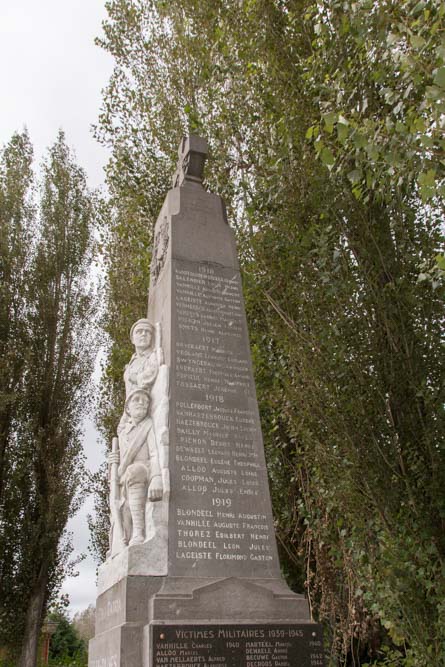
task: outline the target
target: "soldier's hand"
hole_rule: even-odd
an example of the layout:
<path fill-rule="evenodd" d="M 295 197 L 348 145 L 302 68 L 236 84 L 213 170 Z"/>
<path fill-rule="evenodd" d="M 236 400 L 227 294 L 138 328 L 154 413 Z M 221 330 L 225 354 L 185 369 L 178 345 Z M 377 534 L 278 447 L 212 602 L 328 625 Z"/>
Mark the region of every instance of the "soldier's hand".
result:
<path fill-rule="evenodd" d="M 110 453 L 109 452 L 107 459 L 109 465 L 115 464 L 119 464 L 119 458 L 120 460 L 119 453 L 119 452 L 114 452 Z"/>
<path fill-rule="evenodd" d="M 148 496 L 151 501 L 157 501 L 162 500 L 163 493 L 162 480 L 161 476 L 157 475 L 152 480 L 149 487 Z"/>

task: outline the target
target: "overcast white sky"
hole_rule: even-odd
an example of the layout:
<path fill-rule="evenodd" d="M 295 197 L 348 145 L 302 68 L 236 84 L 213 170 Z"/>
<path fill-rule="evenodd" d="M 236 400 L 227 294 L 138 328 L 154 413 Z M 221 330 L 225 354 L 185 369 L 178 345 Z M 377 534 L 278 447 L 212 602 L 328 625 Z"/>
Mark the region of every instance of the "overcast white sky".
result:
<path fill-rule="evenodd" d="M 101 33 L 101 23 L 106 15 L 104 0 L 0 0 L 0 145 L 4 145 L 10 138 L 13 132 L 27 127 L 35 150 L 36 159 L 40 160 L 45 149 L 54 142 L 59 128 L 65 130 L 67 142 L 75 151 L 78 163 L 86 170 L 90 187 L 96 187 L 103 183 L 103 168 L 108 158 L 107 151 L 93 140 L 90 127 L 97 119 L 101 102 L 101 89 L 106 85 L 112 69 L 112 58 L 94 44 L 94 38 Z M 72 612 L 82 610 L 95 601 L 95 565 L 90 557 L 78 567 L 79 577 L 65 581 L 63 592 L 69 592 Z M 86 552 L 88 543 L 87 511 L 91 511 L 91 499 L 70 523 L 77 552 Z M 97 435 L 91 422 L 87 422 L 85 430 L 85 451 L 90 469 L 96 469 L 103 456 L 102 448 L 97 442 Z"/>
<path fill-rule="evenodd" d="M 26 124 L 38 156 L 53 142 L 60 127 L 65 130 L 69 145 L 75 149 L 78 161 L 87 171 L 91 185 L 95 187 L 103 181 L 102 168 L 107 158 L 106 150 L 95 142 L 90 131 L 91 124 L 96 122 L 101 100 L 101 90 L 106 84 L 112 68 L 112 57 L 94 45 L 94 38 L 101 33 L 101 23 L 106 15 L 104 0 L 0 0 L 0 143 L 4 144 L 15 130 L 21 130 Z"/>

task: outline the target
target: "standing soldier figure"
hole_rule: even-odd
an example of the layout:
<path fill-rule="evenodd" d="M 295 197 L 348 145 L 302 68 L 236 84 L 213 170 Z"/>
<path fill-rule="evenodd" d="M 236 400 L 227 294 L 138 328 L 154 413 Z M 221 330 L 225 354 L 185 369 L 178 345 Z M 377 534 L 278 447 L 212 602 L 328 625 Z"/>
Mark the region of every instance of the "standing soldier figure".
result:
<path fill-rule="evenodd" d="M 130 339 L 136 348 L 134 353 L 125 369 L 124 378 L 126 393 L 126 399 L 135 389 L 144 389 L 149 391 L 155 380 L 158 372 L 159 365 L 157 352 L 155 349 L 155 329 L 148 319 L 142 318 L 137 321 L 131 328 L 130 333 Z"/>

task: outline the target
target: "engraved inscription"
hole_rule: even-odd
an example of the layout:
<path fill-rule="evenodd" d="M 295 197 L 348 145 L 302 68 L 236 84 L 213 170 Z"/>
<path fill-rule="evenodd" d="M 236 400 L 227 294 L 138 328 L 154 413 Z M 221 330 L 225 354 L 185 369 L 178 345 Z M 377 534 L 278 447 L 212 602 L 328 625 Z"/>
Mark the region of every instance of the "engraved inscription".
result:
<path fill-rule="evenodd" d="M 121 613 L 121 600 L 118 598 L 113 600 L 109 600 L 101 606 L 97 606 L 97 616 L 99 621 L 103 621 L 109 618 L 117 615 Z"/>
<path fill-rule="evenodd" d="M 177 667 L 208 667 L 222 664 L 226 667 L 309 667 L 324 667 L 324 658 L 321 626 L 312 624 L 240 625 L 151 625 L 151 643 L 153 647 L 151 667 L 173 664 Z"/>
<path fill-rule="evenodd" d="M 116 654 L 111 655 L 111 656 L 93 659 L 89 662 L 90 667 L 118 667 L 118 655 Z"/>
<path fill-rule="evenodd" d="M 267 483 L 253 380 L 250 364 L 247 335 L 239 274 L 235 270 L 176 261 L 174 269 L 176 316 L 176 394 L 175 411 L 176 443 L 174 458 L 179 486 L 176 490 L 178 500 L 173 518 L 175 528 L 174 558 L 178 561 L 193 561 L 232 562 L 238 564 L 237 572 L 250 572 L 253 564 L 275 565 L 276 551 L 269 505 L 266 501 Z"/>

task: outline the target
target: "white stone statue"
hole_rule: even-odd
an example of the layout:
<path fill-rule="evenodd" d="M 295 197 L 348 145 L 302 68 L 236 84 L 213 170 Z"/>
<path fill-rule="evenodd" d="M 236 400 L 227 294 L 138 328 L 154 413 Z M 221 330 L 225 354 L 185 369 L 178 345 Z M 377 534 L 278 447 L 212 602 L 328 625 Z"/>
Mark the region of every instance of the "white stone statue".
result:
<path fill-rule="evenodd" d="M 155 346 L 155 328 L 147 319 L 143 318 L 137 321 L 131 328 L 130 333 L 130 339 L 135 347 L 135 352 L 125 368 L 124 375 L 126 398 L 136 389 L 144 389 L 149 392 L 156 379 L 159 368 L 159 353 Z M 125 410 L 118 427 L 118 434 L 124 427 L 127 420 L 127 416 Z"/>
<path fill-rule="evenodd" d="M 117 510 L 121 512 L 120 521 L 115 514 L 115 523 L 120 524 L 113 527 L 119 535 L 113 536 L 125 545 L 142 544 L 145 539 L 145 510 L 147 501 L 157 501 L 162 499 L 163 492 L 161 472 L 156 441 L 152 421 L 149 415 L 150 397 L 144 389 L 137 389 L 131 393 L 126 401 L 125 408 L 128 418 L 119 436 L 119 451 L 112 452 L 109 457 L 109 463 L 113 466 L 118 465 L 117 476 L 113 476 L 119 487 L 119 493 L 115 495 L 114 499 L 118 504 Z"/>
<path fill-rule="evenodd" d="M 125 410 L 118 427 L 118 438 L 113 439 L 112 453 L 108 457 L 110 468 L 110 494 L 111 524 L 109 557 L 121 552 L 125 547 L 144 543 L 163 531 L 162 527 L 166 522 L 166 511 L 153 512 L 153 504 L 163 500 L 167 501 L 169 492 L 168 451 L 168 368 L 165 364 L 162 350 L 160 325 L 153 326 L 147 319 L 140 319 L 131 328 L 130 337 L 135 347 L 135 352 L 125 369 L 124 378 L 126 393 Z"/>

